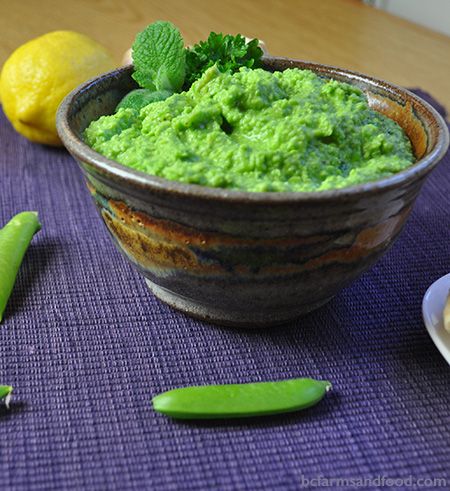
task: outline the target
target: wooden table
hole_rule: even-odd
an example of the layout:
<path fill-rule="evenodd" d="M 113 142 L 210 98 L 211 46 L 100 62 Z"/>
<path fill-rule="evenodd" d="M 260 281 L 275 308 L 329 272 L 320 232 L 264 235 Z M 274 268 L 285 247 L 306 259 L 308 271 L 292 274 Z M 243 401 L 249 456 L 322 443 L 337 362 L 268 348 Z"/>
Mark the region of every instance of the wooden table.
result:
<path fill-rule="evenodd" d="M 132 44 L 135 34 L 146 25 L 157 19 L 172 20 L 181 30 L 188 45 L 208 36 L 210 30 L 232 33 L 238 32 L 265 40 L 271 54 L 311 60 L 353 69 L 408 87 L 422 87 L 450 109 L 450 38 L 372 8 L 354 0 L 162 0 L 81 0 L 69 2 L 58 0 L 0 0 L 0 65 L 17 46 L 31 38 L 52 30 L 70 29 L 86 33 L 109 47 L 119 62 L 124 51 Z"/>

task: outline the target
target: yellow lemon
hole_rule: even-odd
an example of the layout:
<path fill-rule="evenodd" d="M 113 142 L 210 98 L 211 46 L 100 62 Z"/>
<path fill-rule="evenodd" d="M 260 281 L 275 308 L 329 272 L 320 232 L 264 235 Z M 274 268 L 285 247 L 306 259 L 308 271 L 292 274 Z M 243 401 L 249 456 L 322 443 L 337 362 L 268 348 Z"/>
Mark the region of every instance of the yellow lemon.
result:
<path fill-rule="evenodd" d="M 29 41 L 15 50 L 5 63 L 0 74 L 0 98 L 4 112 L 16 130 L 31 141 L 57 146 L 61 144 L 56 129 L 56 112 L 63 98 L 73 89 L 88 79 L 115 68 L 116 64 L 107 50 L 95 41 L 82 34 L 70 31 L 55 31 Z"/>

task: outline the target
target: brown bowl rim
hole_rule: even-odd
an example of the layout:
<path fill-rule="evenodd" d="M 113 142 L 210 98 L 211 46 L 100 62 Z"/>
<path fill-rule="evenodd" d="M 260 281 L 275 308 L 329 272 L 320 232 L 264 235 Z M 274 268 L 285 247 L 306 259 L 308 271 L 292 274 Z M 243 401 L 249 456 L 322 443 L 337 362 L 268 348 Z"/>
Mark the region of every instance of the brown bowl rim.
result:
<path fill-rule="evenodd" d="M 256 192 L 217 188 L 169 180 L 127 167 L 98 153 L 86 144 L 71 127 L 69 117 L 71 108 L 79 95 L 93 88 L 103 81 L 133 68 L 131 64 L 105 73 L 82 84 L 67 95 L 60 105 L 57 114 L 57 131 L 64 145 L 74 157 L 96 168 L 109 177 L 130 183 L 144 190 L 167 192 L 173 195 L 218 201 L 260 204 L 279 204 L 333 200 L 351 198 L 387 191 L 421 178 L 433 169 L 445 154 L 449 145 L 449 134 L 447 126 L 443 118 L 430 104 L 408 90 L 389 82 L 354 71 L 328 65 L 283 57 L 270 57 L 265 60 L 270 64 L 288 64 L 295 68 L 300 63 L 302 68 L 325 74 L 331 79 L 335 75 L 345 78 L 351 83 L 358 81 L 400 96 L 412 103 L 413 108 L 422 107 L 436 123 L 438 130 L 438 135 L 436 143 L 429 153 L 410 166 L 396 174 L 379 180 L 337 189 L 305 192 L 294 191 L 282 192 Z"/>

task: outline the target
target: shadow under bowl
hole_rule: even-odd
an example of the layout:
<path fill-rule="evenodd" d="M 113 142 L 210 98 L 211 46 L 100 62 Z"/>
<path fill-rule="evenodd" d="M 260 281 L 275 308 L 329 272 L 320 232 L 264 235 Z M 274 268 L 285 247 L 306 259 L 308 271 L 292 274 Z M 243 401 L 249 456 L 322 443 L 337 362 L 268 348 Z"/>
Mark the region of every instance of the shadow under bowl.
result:
<path fill-rule="evenodd" d="M 342 189 L 318 192 L 254 193 L 212 188 L 166 180 L 128 168 L 97 153 L 83 142 L 82 133 L 91 122 L 103 115 L 112 114 L 119 100 L 137 86 L 131 77 L 132 67 L 128 66 L 105 74 L 81 86 L 66 97 L 59 109 L 57 119 L 58 132 L 64 144 L 80 165 L 97 208 L 117 247 L 142 273 L 154 294 L 166 303 L 195 317 L 223 325 L 257 327 L 284 323 L 321 306 L 373 264 L 391 246 L 403 227 L 425 178 L 444 155 L 448 146 L 448 130 L 442 118 L 429 104 L 406 90 L 386 82 L 350 71 L 324 65 L 281 58 L 269 58 L 264 61 L 266 69 L 272 71 L 295 67 L 315 71 L 320 77 L 331 78 L 357 86 L 366 94 L 370 106 L 394 120 L 402 127 L 411 141 L 417 161 L 405 170 L 388 178 Z"/>

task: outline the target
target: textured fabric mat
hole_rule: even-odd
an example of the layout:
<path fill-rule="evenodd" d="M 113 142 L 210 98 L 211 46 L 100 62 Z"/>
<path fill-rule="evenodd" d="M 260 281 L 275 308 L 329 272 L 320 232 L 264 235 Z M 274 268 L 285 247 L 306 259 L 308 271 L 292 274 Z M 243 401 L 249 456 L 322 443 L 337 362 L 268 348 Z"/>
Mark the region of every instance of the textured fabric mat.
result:
<path fill-rule="evenodd" d="M 38 210 L 44 228 L 35 237 L 25 259 L 0 330 L 0 383 L 15 385 L 12 409 L 0 408 L 0 488 L 5 490 L 120 489 L 224 489 L 299 489 L 308 485 L 309 479 L 356 478 L 446 479 L 450 487 L 450 369 L 428 336 L 421 319 L 421 300 L 429 284 L 450 270 L 450 159 L 448 154 L 424 185 L 408 223 L 394 247 L 368 272 L 325 307 L 285 327 L 256 332 L 215 327 L 180 314 L 154 298 L 137 272 L 117 253 L 93 205 L 76 162 L 64 151 L 33 144 L 16 134 L 0 112 L 0 224 L 4 224 L 13 214 L 25 210 Z M 193 384 L 245 382 L 304 376 L 332 380 L 335 389 L 317 406 L 301 413 L 248 421 L 188 423 L 175 422 L 152 411 L 151 396 L 171 388 Z"/>

